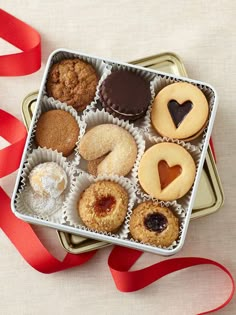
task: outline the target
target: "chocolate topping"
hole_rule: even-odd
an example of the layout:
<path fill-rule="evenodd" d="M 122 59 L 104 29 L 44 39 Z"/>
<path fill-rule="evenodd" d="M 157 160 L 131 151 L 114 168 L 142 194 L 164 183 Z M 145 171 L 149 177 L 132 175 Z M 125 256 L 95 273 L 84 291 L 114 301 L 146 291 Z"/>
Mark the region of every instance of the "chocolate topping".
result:
<path fill-rule="evenodd" d="M 110 107 L 113 111 L 126 116 L 137 116 L 145 113 L 151 100 L 151 95 L 149 82 L 138 74 L 130 71 L 124 70 L 119 70 L 111 73 L 103 83 L 100 89 L 100 93 L 104 108 L 105 107 Z"/>
<path fill-rule="evenodd" d="M 168 104 L 168 108 L 173 121 L 176 127 L 177 128 L 178 128 L 186 116 L 191 110 L 193 106 L 192 102 L 191 101 L 187 101 L 182 104 L 180 104 L 175 100 L 170 100 Z"/>
<path fill-rule="evenodd" d="M 152 231 L 160 233 L 166 229 L 167 227 L 168 221 L 166 217 L 162 214 L 158 212 L 154 213 L 150 213 L 145 217 L 144 222 L 145 227 L 149 230 Z"/>

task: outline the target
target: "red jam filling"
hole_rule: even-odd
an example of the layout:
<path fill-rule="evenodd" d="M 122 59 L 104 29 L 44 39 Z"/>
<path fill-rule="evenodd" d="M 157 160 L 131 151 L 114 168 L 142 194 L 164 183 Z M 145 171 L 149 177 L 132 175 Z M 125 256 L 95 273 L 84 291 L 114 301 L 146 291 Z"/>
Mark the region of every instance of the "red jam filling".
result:
<path fill-rule="evenodd" d="M 101 199 L 97 199 L 94 205 L 94 209 L 97 215 L 102 216 L 104 216 L 111 211 L 113 206 L 115 205 L 116 201 L 114 197 L 109 195 L 108 196 L 99 198 Z"/>
<path fill-rule="evenodd" d="M 162 160 L 158 163 L 158 169 L 160 181 L 162 191 L 165 187 L 166 187 L 173 181 L 182 173 L 182 169 L 180 165 L 176 165 L 170 168 L 166 161 Z"/>

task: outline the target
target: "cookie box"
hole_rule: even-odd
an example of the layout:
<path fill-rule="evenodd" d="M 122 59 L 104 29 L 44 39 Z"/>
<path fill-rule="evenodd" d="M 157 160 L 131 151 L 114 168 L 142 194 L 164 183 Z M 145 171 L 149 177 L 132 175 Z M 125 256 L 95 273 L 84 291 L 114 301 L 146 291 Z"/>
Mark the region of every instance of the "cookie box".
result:
<path fill-rule="evenodd" d="M 191 216 L 191 220 L 207 215 L 215 213 L 222 205 L 224 201 L 224 195 L 222 186 L 216 166 L 214 158 L 210 147 L 208 147 L 207 153 L 200 180 Z M 168 52 L 130 62 L 130 63 L 149 68 L 166 72 L 168 73 L 187 77 L 187 72 L 181 59 L 176 54 Z M 64 249 L 69 252 L 75 254 L 81 253 L 101 248 L 112 244 L 83 237 L 76 234 L 73 234 L 57 230 L 58 237 L 61 244 Z M 23 119 L 28 130 L 30 125 L 36 104 L 38 95 L 38 90 L 27 95 L 22 102 L 22 113 Z"/>
<path fill-rule="evenodd" d="M 164 255 L 173 255 L 183 246 L 209 142 L 217 107 L 217 96 L 213 87 L 205 83 L 141 67 L 87 55 L 74 51 L 61 49 L 52 53 L 48 61 L 40 89 L 35 111 L 24 151 L 12 199 L 12 210 L 16 216 L 28 222 L 43 225 L 80 236 Z M 133 137 L 131 148 L 135 142 L 137 152 L 129 173 L 120 175 L 102 174 L 89 174 L 82 147 L 88 148 L 88 132 L 94 128 L 103 129 L 104 125 L 112 125 L 111 129 L 106 130 L 106 142 L 101 145 L 106 146 L 110 139 L 107 135 L 115 135 L 115 143 L 120 142 L 116 132 L 120 128 Z M 78 58 L 95 69 L 98 77 L 96 82 L 86 93 L 79 96 L 85 99 L 92 89 L 94 94 L 85 107 L 83 103 L 78 106 L 71 107 L 69 98 L 58 100 L 64 94 L 62 85 L 58 94 L 52 94 L 53 89 L 58 93 L 58 89 L 50 78 L 62 71 L 67 78 L 73 78 L 74 65 Z M 52 110 L 63 111 L 74 119 L 74 128 L 79 130 L 74 149 L 65 157 L 47 143 L 50 135 L 45 139 L 46 145 L 38 148 L 38 142 L 44 130 L 55 124 L 56 116 L 52 117 L 49 126 L 44 124 L 39 133 L 45 112 L 52 114 Z M 178 127 L 189 120 L 188 114 L 197 110 L 192 103 L 185 104 L 196 89 L 207 105 L 206 120 L 199 131 L 193 130 L 194 137 L 188 136 L 178 139 Z M 128 111 L 113 102 L 106 102 L 111 80 L 115 91 L 119 90 L 119 80 L 127 82 L 128 94 L 141 79 L 149 83 L 136 90 L 138 99 L 143 98 L 143 103 Z M 184 88 L 180 94 L 188 93 L 187 100 L 178 102 L 171 99 L 171 109 L 154 113 L 157 100 L 166 88 L 171 90 L 176 83 Z M 51 186 L 50 194 L 53 193 L 54 199 L 47 196 L 38 181 L 44 176 L 50 176 L 50 172 L 59 176 L 63 193 Z M 100 223 L 110 210 L 115 209 L 118 201 L 123 204 L 123 217 L 120 209 L 112 218 L 119 225 L 110 227 L 110 221 L 106 224 Z M 168 134 L 169 130 L 159 130 L 156 124 L 155 114 L 158 122 L 161 114 L 171 126 L 172 134 Z M 63 175 L 55 169 L 42 172 L 40 166 L 46 162 L 56 164 L 64 170 Z M 96 189 L 99 193 L 99 210 L 96 209 L 95 204 L 91 205 Z M 180 113 L 178 108 L 183 103 L 187 109 L 187 113 Z M 190 129 L 199 123 L 192 117 L 189 124 Z M 113 191 L 105 201 L 103 194 L 107 190 Z M 99 220 L 95 224 L 93 218 L 95 209 L 98 214 Z M 162 153 L 156 161 L 155 151 L 157 147 Z M 100 169 L 101 162 L 89 165 L 96 166 L 96 173 Z M 74 60 L 68 62 L 61 68 L 62 60 Z M 61 135 L 67 135 L 68 131 L 65 126 Z M 121 95 L 112 93 L 113 101 Z M 120 158 L 122 160 L 127 152 L 124 151 Z M 162 232 L 170 231 L 162 238 Z M 203 113 L 197 111 L 195 118 Z M 164 184 L 162 179 L 170 176 Z M 92 142 L 97 146 L 99 139 Z M 143 225 L 141 231 L 136 225 Z M 69 132 L 67 144 L 71 138 Z M 113 165 L 118 165 L 120 161 L 116 161 Z M 38 211 L 43 205 L 44 211 Z M 173 167 L 175 175 L 170 171 Z M 154 186 L 149 184 L 154 180 Z M 129 157 L 125 159 L 130 163 Z M 181 176 L 186 173 L 191 175 Z M 64 146 L 58 150 L 64 150 Z M 108 189 L 106 185 L 113 187 Z M 89 77 L 91 82 L 92 73 Z M 81 208 L 78 213 L 77 207 Z M 157 213 L 153 213 L 156 208 Z"/>

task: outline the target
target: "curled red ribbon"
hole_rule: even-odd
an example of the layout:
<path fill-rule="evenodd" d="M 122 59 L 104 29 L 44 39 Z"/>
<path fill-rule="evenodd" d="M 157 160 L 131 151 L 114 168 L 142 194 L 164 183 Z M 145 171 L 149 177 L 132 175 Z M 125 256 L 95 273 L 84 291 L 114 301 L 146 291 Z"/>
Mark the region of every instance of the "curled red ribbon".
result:
<path fill-rule="evenodd" d="M 125 292 L 131 292 L 139 290 L 147 286 L 161 278 L 171 273 L 194 266 L 199 265 L 206 264 L 215 265 L 226 273 L 229 277 L 231 281 L 232 285 L 232 289 L 228 298 L 223 304 L 211 310 L 197 314 L 200 315 L 207 314 L 221 309 L 227 305 L 231 300 L 234 294 L 235 289 L 235 285 L 234 280 L 230 272 L 222 265 L 215 261 L 209 259 L 197 257 L 193 257 L 173 258 L 157 263 L 145 268 L 138 270 L 132 271 L 128 271 L 135 263 L 143 253 L 139 251 L 122 247 L 116 246 L 112 251 L 109 257 L 108 262 L 109 267 L 115 283 L 118 290 Z"/>
<path fill-rule="evenodd" d="M 133 271 L 129 271 L 130 268 L 143 253 L 139 251 L 115 246 L 109 257 L 108 262 L 113 278 L 118 289 L 123 292 L 130 292 L 139 290 L 170 273 L 193 266 L 203 264 L 211 264 L 216 266 L 226 273 L 230 277 L 232 284 L 232 289 L 228 299 L 224 303 L 213 310 L 202 313 L 200 314 L 206 314 L 220 309 L 229 303 L 233 296 L 235 288 L 233 277 L 225 267 L 217 262 L 209 259 L 194 257 L 174 258 L 166 260 L 140 270 Z M 10 199 L 0 186 L 0 227 L 11 241 L 19 252 L 30 265 L 40 272 L 46 273 L 50 273 L 62 270 L 83 264 L 94 256 L 95 251 L 78 255 L 67 254 L 62 262 L 52 256 L 40 241 L 34 232 L 30 225 L 16 218 L 11 211 L 10 206 Z M 31 73 L 39 69 L 40 65 L 40 36 L 36 31 L 26 24 L 0 9 L 0 34 L 3 38 L 22 50 L 22 53 L 5 56 L 0 56 L 0 75 L 22 75 Z M 9 174 L 16 170 L 19 165 L 26 136 L 26 131 L 22 123 L 5 111 L 0 110 L 0 135 L 11 144 L 0 151 L 0 178 Z"/>
<path fill-rule="evenodd" d="M 18 169 L 20 162 L 23 149 L 27 133 L 25 128 L 21 122 L 13 116 L 6 112 L 0 109 L 0 136 L 9 142 L 11 145 L 5 148 L 0 150 L 0 178 L 5 176 L 13 172 Z"/>
<path fill-rule="evenodd" d="M 0 10 L 0 37 L 14 46 L 20 49 L 23 52 L 8 55 L 0 56 L 0 76 L 17 76 L 26 75 L 32 73 L 36 71 L 40 68 L 41 64 L 41 47 L 40 36 L 38 32 L 30 26 L 13 16 L 1 9 Z"/>
<path fill-rule="evenodd" d="M 0 212 L 0 226 L 19 252 L 30 265 L 37 270 L 44 273 L 50 273 L 62 270 L 82 264 L 92 258 L 95 253 L 95 251 L 79 255 L 67 254 L 62 262 L 53 257 L 43 245 L 34 232 L 30 225 L 16 218 L 13 214 L 10 207 L 10 199 L 0 186 L 0 203 L 1 207 Z M 20 161 L 26 138 L 26 130 L 23 124 L 13 116 L 2 110 L 0 110 L 0 136 L 12 144 L 0 150 L 0 178 L 12 173 L 19 167 Z"/>

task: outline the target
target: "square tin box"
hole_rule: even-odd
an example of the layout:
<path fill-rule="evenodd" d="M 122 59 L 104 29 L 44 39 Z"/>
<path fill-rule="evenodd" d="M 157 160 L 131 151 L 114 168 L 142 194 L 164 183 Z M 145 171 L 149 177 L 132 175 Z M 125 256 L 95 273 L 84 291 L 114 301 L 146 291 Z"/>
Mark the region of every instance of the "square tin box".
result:
<path fill-rule="evenodd" d="M 179 251 L 183 245 L 192 211 L 197 191 L 198 186 L 201 176 L 203 166 L 208 148 L 209 140 L 212 129 L 217 107 L 217 95 L 213 87 L 206 83 L 181 77 L 150 69 L 146 69 L 142 67 L 125 63 L 117 62 L 105 59 L 87 55 L 75 51 L 71 51 L 64 49 L 59 49 L 51 54 L 48 61 L 40 88 L 37 102 L 31 125 L 25 147 L 12 199 L 12 209 L 16 216 L 26 221 L 34 224 L 38 224 L 54 228 L 58 230 L 70 233 L 84 237 L 129 247 L 162 255 L 172 255 Z M 184 216 L 182 220 L 180 236 L 177 242 L 168 248 L 163 248 L 147 244 L 143 244 L 132 240 L 128 234 L 124 239 L 117 237 L 114 235 L 108 235 L 73 226 L 69 223 L 66 223 L 64 219 L 58 222 L 49 219 L 47 220 L 41 219 L 36 216 L 29 213 L 22 212 L 17 206 L 16 198 L 22 185 L 22 177 L 23 167 L 28 155 L 32 149 L 31 150 L 32 138 L 32 132 L 35 126 L 35 120 L 41 105 L 45 92 L 45 85 L 48 72 L 52 64 L 58 60 L 65 57 L 72 58 L 76 57 L 88 59 L 92 58 L 93 60 L 104 63 L 110 66 L 116 66 L 127 67 L 136 71 L 141 71 L 146 74 L 152 76 L 157 76 L 171 82 L 180 81 L 188 82 L 194 84 L 207 93 L 207 98 L 210 105 L 210 113 L 209 120 L 205 129 L 204 138 L 194 142 L 195 146 L 200 148 L 200 153 L 198 158 L 196 158 L 197 170 L 195 180 L 192 189 L 186 198 L 179 203 L 184 210 Z M 61 215 L 63 218 L 63 213 Z"/>

